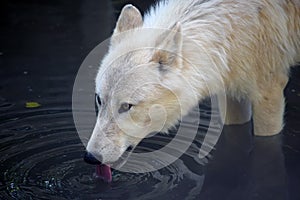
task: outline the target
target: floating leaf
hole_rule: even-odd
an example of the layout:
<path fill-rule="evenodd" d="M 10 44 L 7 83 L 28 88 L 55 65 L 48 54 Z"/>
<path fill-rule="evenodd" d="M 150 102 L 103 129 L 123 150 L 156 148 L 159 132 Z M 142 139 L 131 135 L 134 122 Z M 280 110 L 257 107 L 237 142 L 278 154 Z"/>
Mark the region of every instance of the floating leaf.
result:
<path fill-rule="evenodd" d="M 36 108 L 42 106 L 37 102 L 26 102 L 26 108 Z"/>

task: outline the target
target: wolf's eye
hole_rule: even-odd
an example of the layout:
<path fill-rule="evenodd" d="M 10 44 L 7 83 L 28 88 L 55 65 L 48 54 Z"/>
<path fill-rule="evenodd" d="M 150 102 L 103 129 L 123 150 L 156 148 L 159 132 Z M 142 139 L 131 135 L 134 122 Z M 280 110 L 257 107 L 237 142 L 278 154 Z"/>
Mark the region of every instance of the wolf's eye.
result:
<path fill-rule="evenodd" d="M 118 111 L 119 113 L 123 113 L 129 111 L 133 105 L 128 103 L 123 103 L 119 109 Z"/>
<path fill-rule="evenodd" d="M 100 96 L 96 94 L 96 100 L 97 106 L 101 106 L 101 101 Z"/>

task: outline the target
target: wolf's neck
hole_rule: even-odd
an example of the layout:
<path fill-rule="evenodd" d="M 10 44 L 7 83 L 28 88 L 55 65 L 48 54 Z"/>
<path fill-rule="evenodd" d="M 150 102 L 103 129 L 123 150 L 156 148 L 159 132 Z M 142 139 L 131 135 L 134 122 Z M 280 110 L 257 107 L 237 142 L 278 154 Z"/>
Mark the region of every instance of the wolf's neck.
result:
<path fill-rule="evenodd" d="M 225 88 L 227 87 L 224 82 L 228 75 L 229 71 L 227 64 L 227 60 L 225 51 L 220 51 L 221 47 L 212 44 L 208 44 L 207 40 L 200 40 L 196 41 L 192 39 L 185 38 L 183 43 L 183 47 L 182 54 L 184 60 L 183 63 L 183 73 L 199 96 L 198 95 L 198 100 L 201 100 L 205 98 L 218 93 L 225 92 Z M 206 41 L 204 42 L 200 42 L 198 41 Z"/>

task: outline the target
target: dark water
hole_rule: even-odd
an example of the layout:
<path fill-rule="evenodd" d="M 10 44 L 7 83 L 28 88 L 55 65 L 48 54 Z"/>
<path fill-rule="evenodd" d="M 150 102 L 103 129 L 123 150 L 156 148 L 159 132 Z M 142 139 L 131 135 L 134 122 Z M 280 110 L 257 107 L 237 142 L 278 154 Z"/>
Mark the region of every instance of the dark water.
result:
<path fill-rule="evenodd" d="M 26 1 L 1 1 L 0 11 L 1 21 L 0 42 L 0 199 L 176 199 L 250 199 L 282 199 L 300 200 L 300 194 L 300 70 L 295 68 L 292 72 L 292 78 L 285 92 L 287 98 L 286 125 L 282 134 L 271 138 L 251 137 L 251 123 L 240 126 L 229 126 L 225 128 L 218 143 L 208 159 L 202 160 L 197 159 L 198 149 L 204 137 L 206 126 L 200 128 L 198 137 L 185 155 L 171 165 L 158 171 L 138 174 L 113 171 L 113 184 L 106 184 L 94 178 L 94 167 L 84 163 L 82 159 L 85 149 L 78 136 L 72 117 L 72 90 L 77 71 L 85 56 L 98 44 L 109 36 L 114 26 L 115 18 L 125 1 L 92 0 L 86 1 L 75 0 L 71 1 L 42 1 L 32 0 Z M 138 149 L 144 150 L 152 144 L 170 140 L 170 136 L 158 135 L 143 142 Z M 209 120 L 211 112 L 208 102 L 202 105 L 203 122 Z M 144 11 L 152 1 L 130 1 Z"/>

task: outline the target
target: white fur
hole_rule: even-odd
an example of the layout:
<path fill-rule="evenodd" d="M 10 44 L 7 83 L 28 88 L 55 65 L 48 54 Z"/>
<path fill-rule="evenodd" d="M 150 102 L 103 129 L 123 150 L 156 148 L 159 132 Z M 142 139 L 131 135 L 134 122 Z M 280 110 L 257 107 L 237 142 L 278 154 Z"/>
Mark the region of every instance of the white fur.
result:
<path fill-rule="evenodd" d="M 243 117 L 236 117 L 234 107 L 240 102 L 248 106 L 252 105 L 255 135 L 274 135 L 281 131 L 284 106 L 283 90 L 288 80 L 289 67 L 300 60 L 300 9 L 298 0 L 285 1 L 281 0 L 183 0 L 166 0 L 160 2 L 146 13 L 143 20 L 138 10 L 131 5 L 127 5 L 122 11 L 112 38 L 108 54 L 102 61 L 96 80 L 96 93 L 100 95 L 104 103 L 100 110 L 97 123 L 88 145 L 87 150 L 103 156 L 105 162 L 112 162 L 117 160 L 129 145 L 135 145 L 151 131 L 166 131 L 191 110 L 202 99 L 210 95 L 227 92 L 229 109 L 226 122 L 231 123 L 242 123 L 249 118 L 249 108 L 240 109 L 248 113 Z M 163 49 L 174 52 L 178 55 L 170 62 L 166 72 L 158 70 L 158 61 L 152 61 L 158 51 L 160 56 L 165 55 L 169 59 L 173 59 L 171 55 L 165 52 L 159 52 Z M 123 102 L 128 102 L 135 105 L 144 104 L 135 107 L 127 113 L 118 114 L 118 109 Z M 164 110 L 158 110 L 157 113 L 168 113 L 154 116 L 156 120 L 148 116 L 149 110 L 160 101 Z M 164 121 L 163 126 L 156 123 Z M 130 119 L 131 114 L 137 121 Z M 164 88 L 157 87 L 158 84 Z M 156 101 L 155 105 L 150 104 Z"/>

